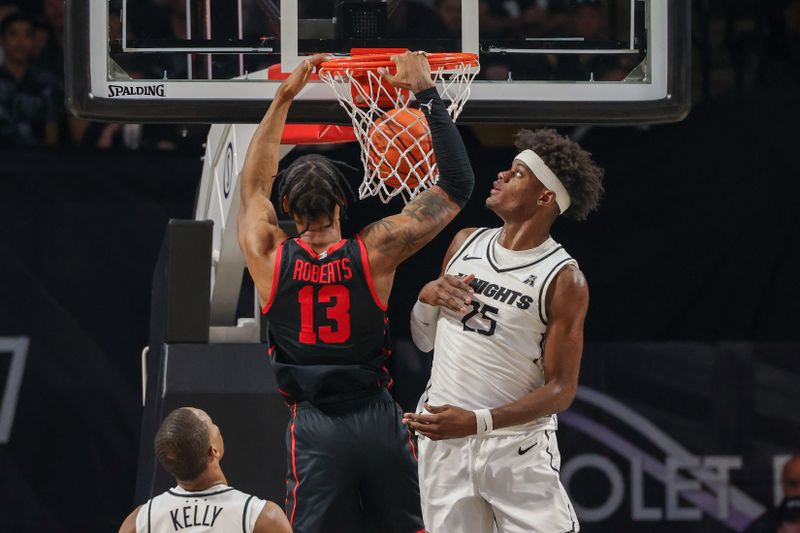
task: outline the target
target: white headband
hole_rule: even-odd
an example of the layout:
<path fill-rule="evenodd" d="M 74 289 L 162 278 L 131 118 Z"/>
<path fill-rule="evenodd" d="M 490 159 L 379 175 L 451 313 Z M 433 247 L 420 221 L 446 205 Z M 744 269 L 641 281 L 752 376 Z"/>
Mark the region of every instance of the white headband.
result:
<path fill-rule="evenodd" d="M 534 174 L 537 179 L 548 189 L 554 192 L 556 196 L 556 202 L 562 215 L 568 209 L 571 203 L 571 199 L 569 193 L 560 180 L 536 153 L 530 149 L 526 149 L 518 154 L 515 159 L 524 163 Z"/>

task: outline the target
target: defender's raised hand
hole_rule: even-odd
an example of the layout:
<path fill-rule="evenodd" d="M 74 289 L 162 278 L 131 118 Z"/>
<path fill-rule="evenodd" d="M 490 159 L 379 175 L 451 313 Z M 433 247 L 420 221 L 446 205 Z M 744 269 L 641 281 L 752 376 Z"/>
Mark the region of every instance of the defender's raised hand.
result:
<path fill-rule="evenodd" d="M 379 74 L 395 87 L 410 90 L 415 93 L 425 90 L 434 86 L 431 76 L 431 72 L 426 53 L 422 51 L 411 52 L 410 50 L 405 53 L 391 56 L 390 60 L 396 64 L 396 73 L 393 75 L 385 68 L 378 69 Z"/>
<path fill-rule="evenodd" d="M 442 307 L 461 313 L 466 312 L 467 308 L 465 305 L 471 303 L 474 290 L 470 287 L 470 283 L 476 278 L 473 274 L 463 277 L 451 275 L 444 275 L 430 282 L 424 286 L 419 295 L 419 300 L 425 304 Z"/>

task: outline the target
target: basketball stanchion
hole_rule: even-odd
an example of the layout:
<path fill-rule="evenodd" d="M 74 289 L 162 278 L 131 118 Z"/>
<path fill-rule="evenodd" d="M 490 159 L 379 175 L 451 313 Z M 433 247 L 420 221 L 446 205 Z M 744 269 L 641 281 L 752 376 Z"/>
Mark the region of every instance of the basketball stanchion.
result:
<path fill-rule="evenodd" d="M 393 87 L 378 73 L 378 69 L 385 68 L 392 74 L 396 71 L 390 56 L 399 51 L 369 50 L 354 52 L 348 57 L 336 58 L 322 63 L 318 76 L 331 87 L 339 102 L 351 118 L 356 138 L 361 146 L 361 156 L 365 171 L 363 182 L 359 188 L 359 199 L 377 195 L 384 203 L 399 195 L 407 202 L 419 193 L 435 184 L 439 177 L 428 125 L 423 113 L 412 106 L 414 102 L 408 90 Z M 432 78 L 443 100 L 447 103 L 450 116 L 456 121 L 470 95 L 470 85 L 479 71 L 477 55 L 466 53 L 431 53 L 426 56 L 430 65 Z"/>

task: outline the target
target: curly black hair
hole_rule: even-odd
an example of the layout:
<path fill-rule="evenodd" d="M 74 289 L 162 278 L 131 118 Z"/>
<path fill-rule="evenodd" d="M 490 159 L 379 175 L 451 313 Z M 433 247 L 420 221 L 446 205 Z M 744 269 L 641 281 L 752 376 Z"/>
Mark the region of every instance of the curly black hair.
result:
<path fill-rule="evenodd" d="M 547 128 L 536 130 L 521 129 L 514 135 L 514 145 L 521 151 L 527 149 L 533 150 L 558 177 L 564 185 L 571 197 L 571 205 L 563 215 L 568 218 L 580 221 L 585 220 L 590 212 L 596 211 L 605 190 L 602 183 L 604 172 L 592 159 L 590 154 L 575 142 L 552 129 Z"/>
<path fill-rule="evenodd" d="M 210 431 L 207 424 L 192 409 L 184 407 L 173 411 L 165 418 L 157 432 L 154 443 L 155 454 L 159 462 L 166 471 L 179 481 L 192 481 L 198 478 L 206 469 L 209 461 L 208 452 L 210 445 Z"/>
<path fill-rule="evenodd" d="M 339 166 L 353 167 L 318 154 L 308 154 L 297 159 L 287 168 L 278 175 L 281 180 L 278 193 L 281 206 L 283 206 L 283 198 L 287 199 L 287 207 L 286 214 L 308 220 L 314 220 L 326 216 L 332 224 L 335 206 L 338 205 L 344 218 L 349 199 L 355 198 L 352 189 Z M 299 233 L 304 233 L 309 228 L 303 228 Z"/>

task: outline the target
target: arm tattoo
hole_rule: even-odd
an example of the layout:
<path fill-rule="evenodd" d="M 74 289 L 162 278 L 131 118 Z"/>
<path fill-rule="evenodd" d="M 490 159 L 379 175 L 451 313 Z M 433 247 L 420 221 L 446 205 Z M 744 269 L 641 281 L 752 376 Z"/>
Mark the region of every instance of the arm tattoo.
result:
<path fill-rule="evenodd" d="M 362 232 L 364 235 L 373 234 L 381 238 L 390 237 L 396 225 L 392 220 L 381 219 L 367 226 Z"/>
<path fill-rule="evenodd" d="M 435 191 L 431 190 L 424 192 L 418 196 L 403 209 L 402 214 L 409 216 L 418 222 L 438 222 L 443 218 L 447 216 L 453 207 L 449 202 Z"/>
<path fill-rule="evenodd" d="M 385 256 L 398 260 L 411 255 L 437 234 L 452 216 L 454 211 L 458 211 L 458 206 L 436 191 L 428 190 L 419 195 L 404 208 L 401 214 L 409 218 L 409 222 L 401 223 L 395 220 L 384 219 L 371 223 L 361 234 L 365 236 L 370 235 L 378 243 L 376 251 Z"/>

